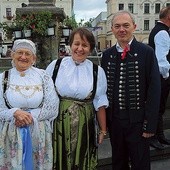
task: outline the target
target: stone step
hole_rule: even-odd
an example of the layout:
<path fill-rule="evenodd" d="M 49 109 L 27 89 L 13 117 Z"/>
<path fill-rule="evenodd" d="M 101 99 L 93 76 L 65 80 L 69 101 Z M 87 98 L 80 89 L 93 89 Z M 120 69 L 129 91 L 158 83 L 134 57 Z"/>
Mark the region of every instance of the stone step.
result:
<path fill-rule="evenodd" d="M 104 139 L 103 143 L 99 146 L 98 153 L 98 170 L 111 170 L 111 149 L 110 140 L 111 139 L 108 138 Z M 151 161 L 159 161 L 165 159 L 166 159 L 170 160 L 170 146 L 166 145 L 165 146 L 165 150 L 158 150 L 151 147 L 150 148 Z M 170 139 L 170 129 L 167 129 L 163 132 L 165 132 L 165 136 Z"/>
<path fill-rule="evenodd" d="M 99 146 L 98 155 L 99 160 L 98 165 L 98 170 L 111 170 L 111 148 L 110 141 L 108 133 L 103 143 Z M 150 148 L 151 161 L 158 161 L 166 159 L 169 159 L 170 161 L 170 146 L 166 145 L 166 149 L 164 150 L 157 150 L 151 147 Z M 170 139 L 170 109 L 167 109 L 163 117 L 164 119 L 164 131 L 167 138 Z"/>

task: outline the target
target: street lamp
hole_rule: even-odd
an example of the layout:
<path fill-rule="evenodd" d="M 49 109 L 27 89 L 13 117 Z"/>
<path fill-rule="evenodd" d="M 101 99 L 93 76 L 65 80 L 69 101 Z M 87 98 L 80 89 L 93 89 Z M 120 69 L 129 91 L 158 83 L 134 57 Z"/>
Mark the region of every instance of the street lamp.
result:
<path fill-rule="evenodd" d="M 62 36 L 60 36 L 64 39 L 64 43 L 67 45 L 68 45 L 69 37 L 71 33 L 72 29 L 69 27 L 62 27 Z"/>
<path fill-rule="evenodd" d="M 34 38 L 34 36 L 32 34 L 32 30 L 30 29 L 22 29 L 24 30 L 20 29 L 22 30 L 17 29 L 19 30 L 14 30 L 14 39 L 27 38 L 32 38 L 30 37 Z M 55 25 L 53 26 L 49 26 L 46 31 L 47 35 L 47 37 L 54 36 L 55 36 Z"/>
<path fill-rule="evenodd" d="M 52 26 L 49 26 L 47 29 L 47 35 L 50 36 L 55 36 L 55 27 L 56 25 Z"/>

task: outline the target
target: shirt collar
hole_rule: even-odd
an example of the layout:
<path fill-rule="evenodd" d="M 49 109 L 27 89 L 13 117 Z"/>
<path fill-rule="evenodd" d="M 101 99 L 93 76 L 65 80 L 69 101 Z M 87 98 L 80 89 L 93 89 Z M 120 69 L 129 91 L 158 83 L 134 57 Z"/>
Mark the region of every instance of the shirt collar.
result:
<path fill-rule="evenodd" d="M 118 52 L 123 52 L 123 48 L 120 46 L 118 42 L 116 44 L 116 48 Z M 128 44 L 131 45 L 131 44 L 133 40 L 134 39 L 130 40 Z"/>

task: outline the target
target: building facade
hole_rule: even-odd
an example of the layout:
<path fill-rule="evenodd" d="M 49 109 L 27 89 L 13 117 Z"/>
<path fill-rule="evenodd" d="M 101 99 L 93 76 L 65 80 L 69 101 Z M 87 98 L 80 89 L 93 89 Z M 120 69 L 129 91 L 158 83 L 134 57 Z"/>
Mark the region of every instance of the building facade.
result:
<path fill-rule="evenodd" d="M 111 47 L 114 43 L 115 45 L 116 40 L 112 34 L 111 27 L 111 22 L 113 14 L 115 11 L 124 10 L 128 10 L 133 13 L 134 17 L 135 17 L 135 21 L 137 25 L 137 28 L 134 34 L 137 40 L 142 42 L 144 43 L 148 43 L 148 37 L 151 30 L 155 25 L 155 24 L 159 19 L 159 12 L 162 7 L 168 6 L 170 5 L 170 1 L 168 0 L 122 0 L 106 0 L 107 8 L 107 27 L 106 25 L 107 31 L 106 42 L 107 46 Z"/>
<path fill-rule="evenodd" d="M 93 20 L 92 25 L 93 29 L 92 31 L 95 37 L 96 41 L 96 46 L 98 51 L 103 51 L 106 47 L 106 34 L 107 36 L 106 28 L 107 16 L 107 12 L 102 12 Z"/>
<path fill-rule="evenodd" d="M 63 9 L 66 15 L 66 16 L 71 17 L 74 15 L 73 9 L 74 1 L 75 0 L 56 0 L 55 5 L 55 6 Z"/>
<path fill-rule="evenodd" d="M 102 51 L 106 48 L 113 46 L 116 42 L 116 40 L 113 34 L 112 33 L 111 26 L 111 22 L 114 12 L 121 10 L 127 10 L 133 13 L 137 27 L 135 32 L 134 33 L 135 36 L 138 41 L 148 44 L 148 37 L 151 30 L 159 19 L 159 12 L 162 7 L 168 6 L 170 5 L 170 1 L 168 0 L 117 0 L 106 0 L 107 10 L 106 15 L 105 13 L 106 17 L 102 17 L 104 12 L 103 12 L 96 17 L 92 23 L 93 28 L 94 27 L 102 27 L 102 30 L 98 29 L 94 30 L 93 32 L 95 36 L 97 44 L 96 43 L 98 50 Z"/>

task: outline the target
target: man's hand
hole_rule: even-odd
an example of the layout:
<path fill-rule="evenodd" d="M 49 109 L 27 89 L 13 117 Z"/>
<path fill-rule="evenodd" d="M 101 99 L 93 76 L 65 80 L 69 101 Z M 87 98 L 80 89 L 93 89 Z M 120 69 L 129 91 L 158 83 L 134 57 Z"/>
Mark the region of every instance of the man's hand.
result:
<path fill-rule="evenodd" d="M 149 133 L 143 132 L 142 136 L 145 138 L 149 138 L 155 135 L 154 133 Z"/>

